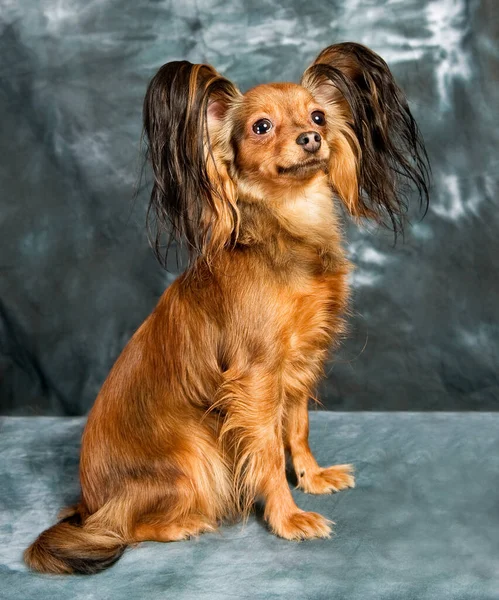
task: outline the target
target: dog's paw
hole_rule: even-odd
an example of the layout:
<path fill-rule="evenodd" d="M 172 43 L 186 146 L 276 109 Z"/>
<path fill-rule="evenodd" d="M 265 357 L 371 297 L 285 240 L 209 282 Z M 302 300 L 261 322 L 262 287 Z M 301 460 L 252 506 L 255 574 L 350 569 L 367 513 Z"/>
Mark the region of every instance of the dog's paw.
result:
<path fill-rule="evenodd" d="M 349 464 L 345 464 L 323 468 L 311 473 L 306 471 L 298 472 L 298 487 L 307 493 L 316 494 L 328 494 L 339 491 L 343 489 L 355 487 L 355 480 L 353 476 L 353 466 Z"/>
<path fill-rule="evenodd" d="M 271 524 L 272 531 L 277 535 L 288 540 L 292 540 L 296 541 L 317 538 L 326 538 L 330 537 L 331 531 L 331 526 L 333 522 L 328 520 L 318 513 L 311 512 L 297 511 L 284 518 L 277 524 Z"/>

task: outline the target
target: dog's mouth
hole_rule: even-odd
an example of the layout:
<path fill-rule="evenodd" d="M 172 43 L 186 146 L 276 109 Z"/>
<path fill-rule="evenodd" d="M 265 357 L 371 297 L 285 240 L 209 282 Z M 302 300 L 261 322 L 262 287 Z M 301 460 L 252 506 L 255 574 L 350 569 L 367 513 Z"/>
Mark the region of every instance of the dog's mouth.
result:
<path fill-rule="evenodd" d="M 313 159 L 299 163 L 286 167 L 278 166 L 277 171 L 279 175 L 296 175 L 298 176 L 307 174 L 312 171 L 325 170 L 323 171 L 327 172 L 327 161 L 323 159 Z"/>

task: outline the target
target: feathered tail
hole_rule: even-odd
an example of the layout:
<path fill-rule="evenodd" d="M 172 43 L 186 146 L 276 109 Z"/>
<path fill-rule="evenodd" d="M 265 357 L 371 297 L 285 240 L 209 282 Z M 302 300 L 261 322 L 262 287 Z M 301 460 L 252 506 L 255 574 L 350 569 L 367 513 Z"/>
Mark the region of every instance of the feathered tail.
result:
<path fill-rule="evenodd" d="M 37 538 L 24 553 L 24 559 L 29 567 L 39 572 L 57 574 L 95 574 L 113 565 L 121 556 L 125 550 L 127 545 L 120 536 L 109 531 L 94 522 L 86 523 L 83 519 L 79 508 L 76 508 L 56 524 L 43 532 Z"/>

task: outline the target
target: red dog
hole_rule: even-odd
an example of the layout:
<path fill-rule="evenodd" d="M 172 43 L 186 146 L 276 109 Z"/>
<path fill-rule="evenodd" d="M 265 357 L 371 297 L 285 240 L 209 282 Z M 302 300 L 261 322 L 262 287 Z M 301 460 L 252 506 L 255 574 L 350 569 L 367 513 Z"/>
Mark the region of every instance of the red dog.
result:
<path fill-rule="evenodd" d="M 128 545 L 145 540 L 174 541 L 215 529 L 221 520 L 247 513 L 258 496 L 265 501 L 265 518 L 273 533 L 290 540 L 329 536 L 330 524 L 323 516 L 297 508 L 285 476 L 285 450 L 291 455 L 300 488 L 309 493 L 330 493 L 355 485 L 350 464 L 320 468 L 309 450 L 307 405 L 322 374 L 329 347 L 336 345 L 345 331 L 349 269 L 334 202 L 337 197 L 354 217 L 389 218 L 396 229 L 404 209 L 399 196 L 400 183 L 413 182 L 427 202 L 428 162 L 415 121 L 384 60 L 359 44 L 347 43 L 327 47 L 305 72 L 301 84 L 282 83 L 257 86 L 243 95 L 210 66 L 177 61 L 163 65 L 149 86 L 144 105 L 144 121 L 155 180 L 151 201 L 160 223 L 168 224 L 191 248 L 191 267 L 166 290 L 154 311 L 133 336 L 111 371 L 90 414 L 83 437 L 80 473 L 82 490 L 81 503 L 65 512 L 60 522 L 41 534 L 25 553 L 26 563 L 40 571 L 56 573 L 94 573 L 114 563 Z"/>

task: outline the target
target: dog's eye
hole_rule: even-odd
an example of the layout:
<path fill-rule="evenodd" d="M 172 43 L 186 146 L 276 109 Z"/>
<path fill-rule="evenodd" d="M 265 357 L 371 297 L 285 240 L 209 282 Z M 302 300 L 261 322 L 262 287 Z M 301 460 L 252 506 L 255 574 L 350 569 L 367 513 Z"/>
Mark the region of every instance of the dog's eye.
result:
<path fill-rule="evenodd" d="M 267 119 L 260 119 L 253 124 L 252 128 L 254 133 L 259 134 L 257 135 L 262 135 L 267 133 L 272 129 L 273 125 L 271 121 Z"/>
<path fill-rule="evenodd" d="M 318 125 L 321 126 L 325 125 L 326 122 L 324 113 L 321 111 L 313 111 L 311 115 L 312 120 Z"/>

